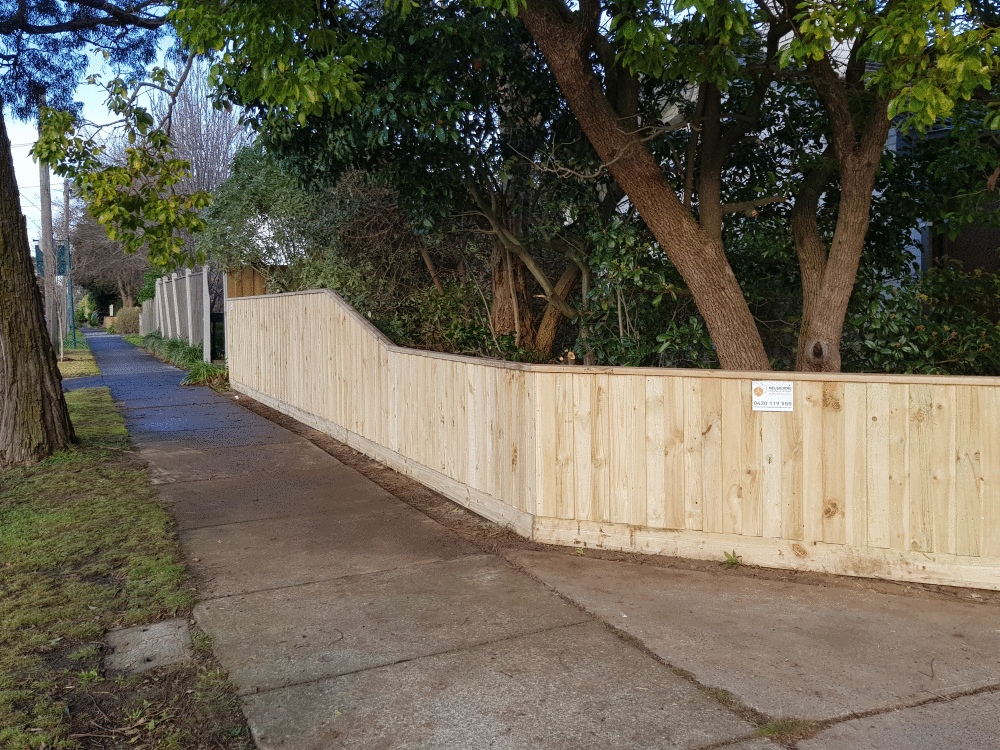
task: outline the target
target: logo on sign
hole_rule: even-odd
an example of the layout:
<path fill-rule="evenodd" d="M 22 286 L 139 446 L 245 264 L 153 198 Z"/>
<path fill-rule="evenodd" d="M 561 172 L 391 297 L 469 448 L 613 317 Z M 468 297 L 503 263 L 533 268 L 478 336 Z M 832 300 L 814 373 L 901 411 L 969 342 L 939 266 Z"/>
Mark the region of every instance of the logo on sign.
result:
<path fill-rule="evenodd" d="M 768 411 L 789 412 L 793 411 L 794 399 L 794 389 L 792 381 L 752 381 L 752 411 Z"/>

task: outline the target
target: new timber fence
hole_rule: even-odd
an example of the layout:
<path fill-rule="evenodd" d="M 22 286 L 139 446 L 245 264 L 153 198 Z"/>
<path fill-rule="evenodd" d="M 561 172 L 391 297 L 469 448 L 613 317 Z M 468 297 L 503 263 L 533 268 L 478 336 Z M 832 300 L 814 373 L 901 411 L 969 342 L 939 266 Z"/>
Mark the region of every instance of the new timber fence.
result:
<path fill-rule="evenodd" d="M 1000 378 L 806 374 L 530 365 L 440 354 L 396 347 L 331 291 L 320 291 L 227 299 L 230 380 L 235 389 L 323 431 L 479 513 L 540 542 L 717 560 L 733 550 L 748 564 L 901 580 L 1000 589 Z M 752 389 L 759 378 L 792 382 L 791 411 L 755 411 Z"/>

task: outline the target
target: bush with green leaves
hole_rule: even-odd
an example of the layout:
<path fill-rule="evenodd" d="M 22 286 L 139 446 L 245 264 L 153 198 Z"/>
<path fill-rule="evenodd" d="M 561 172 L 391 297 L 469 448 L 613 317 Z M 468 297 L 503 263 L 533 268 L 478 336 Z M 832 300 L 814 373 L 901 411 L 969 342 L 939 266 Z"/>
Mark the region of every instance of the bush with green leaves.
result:
<path fill-rule="evenodd" d="M 164 337 L 157 331 L 141 337 L 127 336 L 128 341 L 146 349 L 162 360 L 188 371 L 188 375 L 182 381 L 183 385 L 205 384 L 220 390 L 228 389 L 228 368 L 204 362 L 202 345 L 191 346 L 185 340 Z"/>
<path fill-rule="evenodd" d="M 155 299 L 156 285 L 157 280 L 161 277 L 162 273 L 157 270 L 149 270 L 144 273 L 143 278 L 143 285 L 136 294 L 136 303 L 141 305 L 143 302 Z"/>
<path fill-rule="evenodd" d="M 844 348 L 846 370 L 964 375 L 1000 375 L 1000 277 L 977 270 L 966 273 L 957 262 L 934 268 L 899 285 L 881 284 L 857 291 Z"/>
<path fill-rule="evenodd" d="M 161 359 L 183 369 L 188 369 L 196 363 L 203 361 L 203 354 L 201 345 L 192 346 L 182 339 L 166 338 L 156 331 L 143 337 L 143 347 Z"/>

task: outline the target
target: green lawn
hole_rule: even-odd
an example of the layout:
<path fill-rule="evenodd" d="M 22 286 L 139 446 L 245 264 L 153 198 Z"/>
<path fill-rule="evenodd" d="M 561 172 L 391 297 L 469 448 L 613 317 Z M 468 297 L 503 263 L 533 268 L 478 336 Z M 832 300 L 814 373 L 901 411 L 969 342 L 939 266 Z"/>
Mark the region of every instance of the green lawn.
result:
<path fill-rule="evenodd" d="M 189 615 L 194 596 L 170 518 L 157 501 L 146 472 L 131 451 L 124 424 L 106 389 L 79 390 L 65 395 L 80 444 L 30 468 L 0 473 L 0 748 L 13 750 L 88 747 L 111 748 L 243 748 L 252 746 L 228 680 L 212 660 L 205 636 L 194 633 L 198 654 L 191 663 L 127 678 L 106 675 L 101 666 L 103 633 L 112 628 Z"/>
<path fill-rule="evenodd" d="M 76 344 L 74 348 L 71 338 L 67 337 L 63 346 L 64 358 L 57 363 L 63 378 L 69 378 L 101 375 L 82 331 L 76 333 Z M 59 353 L 57 349 L 57 358 Z"/>

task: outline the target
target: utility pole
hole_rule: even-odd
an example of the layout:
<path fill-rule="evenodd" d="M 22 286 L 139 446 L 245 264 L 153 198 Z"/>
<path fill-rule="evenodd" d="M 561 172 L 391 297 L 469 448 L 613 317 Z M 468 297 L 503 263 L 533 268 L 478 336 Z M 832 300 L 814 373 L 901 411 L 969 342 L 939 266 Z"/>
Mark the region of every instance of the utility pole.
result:
<path fill-rule="evenodd" d="M 53 233 L 50 177 L 48 166 L 39 160 L 40 187 L 41 230 L 40 245 L 42 251 L 44 271 L 43 281 L 45 293 L 45 317 L 50 339 L 54 347 L 58 347 L 59 325 L 58 318 L 55 280 L 59 269 L 53 246 Z M 44 92 L 39 95 L 39 136 L 41 128 L 41 109 L 46 106 L 46 97 Z"/>
<path fill-rule="evenodd" d="M 75 306 L 72 270 L 72 253 L 69 239 L 70 223 L 70 185 L 68 179 L 64 179 L 64 198 L 62 234 L 66 257 L 67 271 L 67 293 L 68 301 L 67 322 L 69 330 L 64 333 L 72 333 L 72 347 L 76 348 Z"/>

